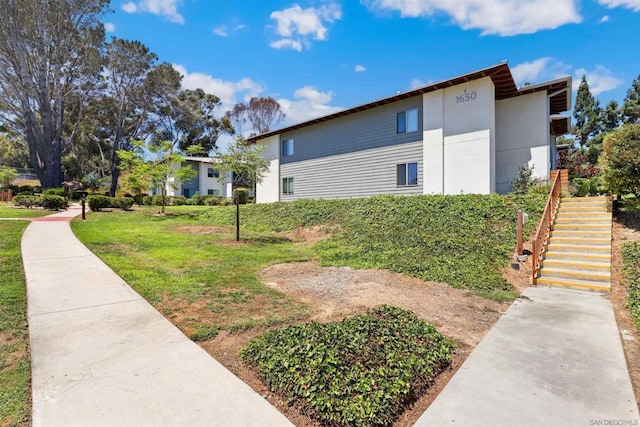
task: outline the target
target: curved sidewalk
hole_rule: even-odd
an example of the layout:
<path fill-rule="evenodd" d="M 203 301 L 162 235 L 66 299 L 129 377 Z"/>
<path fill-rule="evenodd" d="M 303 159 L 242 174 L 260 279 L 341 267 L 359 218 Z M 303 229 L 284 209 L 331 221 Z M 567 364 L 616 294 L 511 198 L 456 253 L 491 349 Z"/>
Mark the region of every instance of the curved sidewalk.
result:
<path fill-rule="evenodd" d="M 290 422 L 265 400 L 184 335 L 132 289 L 117 275 L 74 237 L 68 222 L 81 212 L 75 205 L 68 211 L 33 220 L 22 237 L 22 254 L 27 283 L 28 315 L 31 346 L 33 400 L 33 426 L 291 426 Z"/>

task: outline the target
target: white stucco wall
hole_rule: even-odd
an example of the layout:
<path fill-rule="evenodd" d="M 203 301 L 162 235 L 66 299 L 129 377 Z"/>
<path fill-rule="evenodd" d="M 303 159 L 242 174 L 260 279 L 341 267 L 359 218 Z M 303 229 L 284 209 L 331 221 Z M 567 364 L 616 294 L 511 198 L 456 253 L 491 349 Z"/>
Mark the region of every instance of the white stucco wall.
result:
<path fill-rule="evenodd" d="M 269 138 L 256 142 L 266 147 L 263 153 L 264 158 L 270 161 L 269 169 L 268 170 L 263 177 L 262 182 L 256 185 L 256 203 L 270 203 L 279 201 L 280 164 L 279 158 L 280 142 L 279 135 L 276 135 Z"/>
<path fill-rule="evenodd" d="M 551 163 L 549 111 L 546 91 L 542 91 L 496 102 L 496 192 L 501 193 L 511 192 L 511 181 L 517 177 L 519 167 L 526 164 L 534 168 L 534 177 L 544 180 L 549 178 Z"/>
<path fill-rule="evenodd" d="M 202 194 L 207 195 L 209 190 L 217 190 L 218 194 L 222 196 L 228 197 L 230 195 L 227 191 L 226 184 L 222 183 L 215 177 L 208 177 L 208 168 L 216 169 L 216 163 L 199 163 L 199 192 Z"/>
<path fill-rule="evenodd" d="M 495 191 L 495 168 L 496 164 L 495 151 L 495 99 L 493 83 L 489 77 L 423 95 L 424 127 L 423 135 L 424 177 L 424 194 L 432 194 L 489 193 Z"/>

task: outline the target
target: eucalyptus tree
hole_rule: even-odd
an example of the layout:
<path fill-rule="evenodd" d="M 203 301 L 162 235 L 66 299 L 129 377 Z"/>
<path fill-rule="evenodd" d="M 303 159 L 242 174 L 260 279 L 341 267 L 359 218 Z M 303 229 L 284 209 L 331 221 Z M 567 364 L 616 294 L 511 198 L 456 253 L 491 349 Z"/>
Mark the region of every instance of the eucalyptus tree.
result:
<path fill-rule="evenodd" d="M 132 41 L 114 38 L 106 46 L 105 71 L 103 75 L 105 86 L 103 94 L 99 101 L 102 109 L 101 116 L 103 123 L 102 131 L 107 134 L 111 147 L 109 160 L 111 177 L 110 193 L 113 197 L 117 189 L 120 172 L 119 166 L 120 162 L 119 150 L 132 150 L 132 141 L 141 137 L 151 107 L 152 97 L 149 96 L 147 79 L 154 68 L 157 56 L 144 45 L 138 41 Z"/>
<path fill-rule="evenodd" d="M 65 106 L 71 94 L 86 82 L 86 71 L 95 57 L 91 52 L 101 48 L 104 40 L 104 28 L 100 20 L 109 5 L 109 0 L 0 0 L 0 96 L 0 121 L 12 131 L 23 134 L 28 146 L 30 161 L 44 188 L 60 187 L 62 180 L 62 155 L 64 142 L 63 127 Z"/>
<path fill-rule="evenodd" d="M 269 132 L 273 126 L 281 122 L 286 116 L 282 110 L 280 105 L 276 100 L 271 97 L 253 97 L 247 104 L 241 103 L 235 105 L 233 109 L 227 112 L 226 116 L 235 126 L 238 134 L 242 134 L 242 125 L 248 121 L 251 125 L 253 130 L 258 134 Z"/>

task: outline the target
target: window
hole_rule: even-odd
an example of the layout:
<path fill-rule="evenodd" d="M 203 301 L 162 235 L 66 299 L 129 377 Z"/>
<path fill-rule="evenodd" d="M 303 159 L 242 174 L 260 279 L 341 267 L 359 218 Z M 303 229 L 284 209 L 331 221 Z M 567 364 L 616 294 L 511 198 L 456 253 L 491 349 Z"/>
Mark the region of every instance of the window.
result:
<path fill-rule="evenodd" d="M 414 162 L 415 163 L 397 164 L 397 186 L 418 186 L 418 164 Z"/>
<path fill-rule="evenodd" d="M 294 140 L 292 139 L 282 140 L 282 156 L 292 156 L 294 153 Z"/>
<path fill-rule="evenodd" d="M 219 171 L 213 168 L 207 168 L 207 176 L 210 177 L 218 178 L 219 176 Z"/>
<path fill-rule="evenodd" d="M 418 108 L 414 108 L 408 110 L 397 113 L 397 118 L 396 122 L 398 134 L 403 133 L 413 132 L 418 130 Z"/>
<path fill-rule="evenodd" d="M 207 192 L 208 195 L 219 195 L 220 193 L 220 191 L 216 189 L 208 189 Z"/>
<path fill-rule="evenodd" d="M 293 177 L 289 177 L 287 178 L 283 178 L 282 183 L 282 193 L 285 194 L 294 194 L 294 179 Z"/>

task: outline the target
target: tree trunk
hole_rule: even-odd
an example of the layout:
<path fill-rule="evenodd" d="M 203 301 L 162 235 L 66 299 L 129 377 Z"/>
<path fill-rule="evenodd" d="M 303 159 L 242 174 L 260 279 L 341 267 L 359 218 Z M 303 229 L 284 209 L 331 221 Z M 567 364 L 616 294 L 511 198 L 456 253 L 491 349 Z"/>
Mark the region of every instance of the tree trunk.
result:
<path fill-rule="evenodd" d="M 161 191 L 162 196 L 161 197 L 162 200 L 161 205 L 162 205 L 161 209 L 161 213 L 164 215 L 166 211 L 166 188 L 163 187 Z"/>

